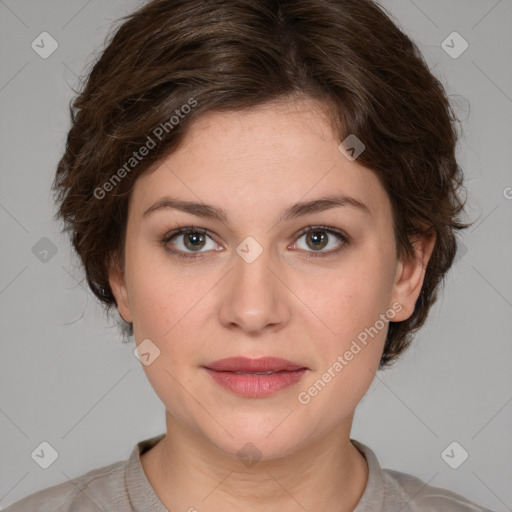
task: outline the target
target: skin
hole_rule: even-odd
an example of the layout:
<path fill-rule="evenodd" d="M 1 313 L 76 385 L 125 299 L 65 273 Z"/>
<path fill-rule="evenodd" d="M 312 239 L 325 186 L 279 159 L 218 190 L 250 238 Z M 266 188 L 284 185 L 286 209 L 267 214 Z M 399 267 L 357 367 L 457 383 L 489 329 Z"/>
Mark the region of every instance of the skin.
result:
<path fill-rule="evenodd" d="M 403 321 L 411 315 L 422 285 L 435 238 L 419 238 L 415 241 L 416 257 L 401 262 L 395 252 L 391 203 L 376 174 L 341 154 L 338 142 L 319 102 L 294 98 L 240 112 L 208 112 L 193 121 L 182 145 L 160 165 L 137 179 L 130 199 L 123 270 L 113 262 L 109 280 L 122 318 L 133 324 L 137 344 L 148 338 L 160 349 L 160 355 L 143 370 L 166 409 L 167 437 L 140 457 L 145 473 L 163 504 L 170 510 L 232 510 L 301 511 L 305 510 L 352 511 L 363 493 L 369 476 L 366 460 L 349 440 L 355 409 L 371 384 L 383 351 L 387 327 L 381 329 L 306 406 L 298 401 L 298 393 L 308 390 L 349 347 L 358 334 L 371 326 L 395 304 L 401 308 L 392 321 Z M 265 398 L 243 398 L 219 386 L 201 366 L 229 356 L 274 356 L 290 360 L 309 368 L 300 382 Z M 275 224 L 282 211 L 293 204 L 335 193 L 348 195 L 366 204 L 369 213 L 344 205 Z M 163 207 L 144 217 L 143 213 L 165 195 L 187 201 L 204 202 L 225 209 L 228 223 Z M 195 251 L 189 235 L 178 235 L 166 246 L 204 259 L 183 259 L 166 251 L 161 241 L 177 227 L 196 226 L 210 231 Z M 302 229 L 320 225 L 337 228 L 350 236 L 346 245 L 334 233 L 322 231 L 329 241 L 318 250 L 309 236 L 299 234 Z M 256 240 L 264 251 L 250 264 L 237 254 L 236 248 L 248 236 Z M 235 454 L 250 441 L 262 456 L 254 466 L 248 468 Z M 324 252 L 323 256 L 305 258 L 309 253 Z"/>

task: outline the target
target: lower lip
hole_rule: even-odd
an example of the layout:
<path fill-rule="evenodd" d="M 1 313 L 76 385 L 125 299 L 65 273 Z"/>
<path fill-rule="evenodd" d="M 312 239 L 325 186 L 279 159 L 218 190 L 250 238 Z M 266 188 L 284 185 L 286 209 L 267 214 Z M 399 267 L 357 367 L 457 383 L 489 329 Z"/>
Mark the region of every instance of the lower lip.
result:
<path fill-rule="evenodd" d="M 217 371 L 206 368 L 207 372 L 211 375 L 216 382 L 222 386 L 241 396 L 257 398 L 271 395 L 298 382 L 302 377 L 306 370 L 305 368 L 299 370 L 278 372 L 271 374 L 264 375 L 248 374 L 240 374 L 224 371 Z"/>

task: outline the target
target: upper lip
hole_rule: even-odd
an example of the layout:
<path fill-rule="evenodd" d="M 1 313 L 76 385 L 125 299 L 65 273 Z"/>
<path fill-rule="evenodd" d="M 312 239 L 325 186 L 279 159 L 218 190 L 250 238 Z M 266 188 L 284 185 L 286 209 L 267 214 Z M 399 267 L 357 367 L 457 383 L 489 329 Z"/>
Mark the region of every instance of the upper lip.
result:
<path fill-rule="evenodd" d="M 306 368 L 305 366 L 294 362 L 279 358 L 269 357 L 254 358 L 254 359 L 243 357 L 231 357 L 216 361 L 204 366 L 207 368 L 217 371 L 240 372 L 244 372 L 248 373 L 255 372 L 278 371 L 293 371 Z"/>

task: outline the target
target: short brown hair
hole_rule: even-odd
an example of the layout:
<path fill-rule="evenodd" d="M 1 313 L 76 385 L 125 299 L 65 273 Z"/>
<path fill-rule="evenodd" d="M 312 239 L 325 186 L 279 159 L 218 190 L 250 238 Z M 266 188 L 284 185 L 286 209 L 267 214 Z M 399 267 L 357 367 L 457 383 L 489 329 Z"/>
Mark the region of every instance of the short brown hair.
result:
<path fill-rule="evenodd" d="M 87 283 L 109 313 L 115 302 L 108 280 L 108 263 L 112 257 L 124 267 L 124 249 L 129 197 L 137 178 L 177 148 L 192 120 L 209 110 L 239 110 L 298 94 L 326 104 L 340 142 L 352 133 L 366 145 L 358 161 L 376 173 L 391 199 L 398 256 L 413 256 L 410 237 L 434 230 L 437 239 L 426 272 L 424 282 L 412 316 L 403 322 L 390 322 L 380 368 L 390 365 L 411 342 L 413 332 L 420 328 L 437 296 L 437 289 L 453 262 L 457 247 L 455 231 L 469 227 L 457 220 L 465 202 L 458 195 L 462 185 L 462 173 L 456 161 L 457 121 L 440 81 L 432 75 L 415 44 L 393 23 L 382 7 L 369 0 L 152 0 L 124 18 L 95 63 L 70 107 L 72 123 L 52 187 L 59 207 L 56 218 L 63 220 L 86 273 Z M 155 144 L 142 160 L 131 161 L 135 150 L 149 144 L 148 136 Z M 121 320 L 123 334 L 133 335 L 133 326 Z"/>

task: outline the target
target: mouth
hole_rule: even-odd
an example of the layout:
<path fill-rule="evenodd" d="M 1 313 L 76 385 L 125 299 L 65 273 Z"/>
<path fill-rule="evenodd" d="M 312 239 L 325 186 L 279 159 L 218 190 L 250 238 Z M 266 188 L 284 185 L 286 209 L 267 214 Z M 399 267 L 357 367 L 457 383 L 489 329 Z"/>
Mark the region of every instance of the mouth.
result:
<path fill-rule="evenodd" d="M 308 368 L 303 365 L 279 358 L 267 357 L 253 359 L 238 357 L 233 357 L 220 360 L 204 366 L 205 369 L 214 380 L 218 384 L 236 394 L 246 397 L 258 398 L 268 396 L 284 389 L 296 383 L 301 379 Z"/>
<path fill-rule="evenodd" d="M 265 357 L 253 359 L 242 357 L 231 357 L 214 362 L 205 366 L 206 368 L 217 371 L 226 371 L 235 373 L 254 374 L 265 374 L 286 371 L 297 371 L 306 367 L 300 364 L 289 361 L 284 359 L 272 357 Z"/>

